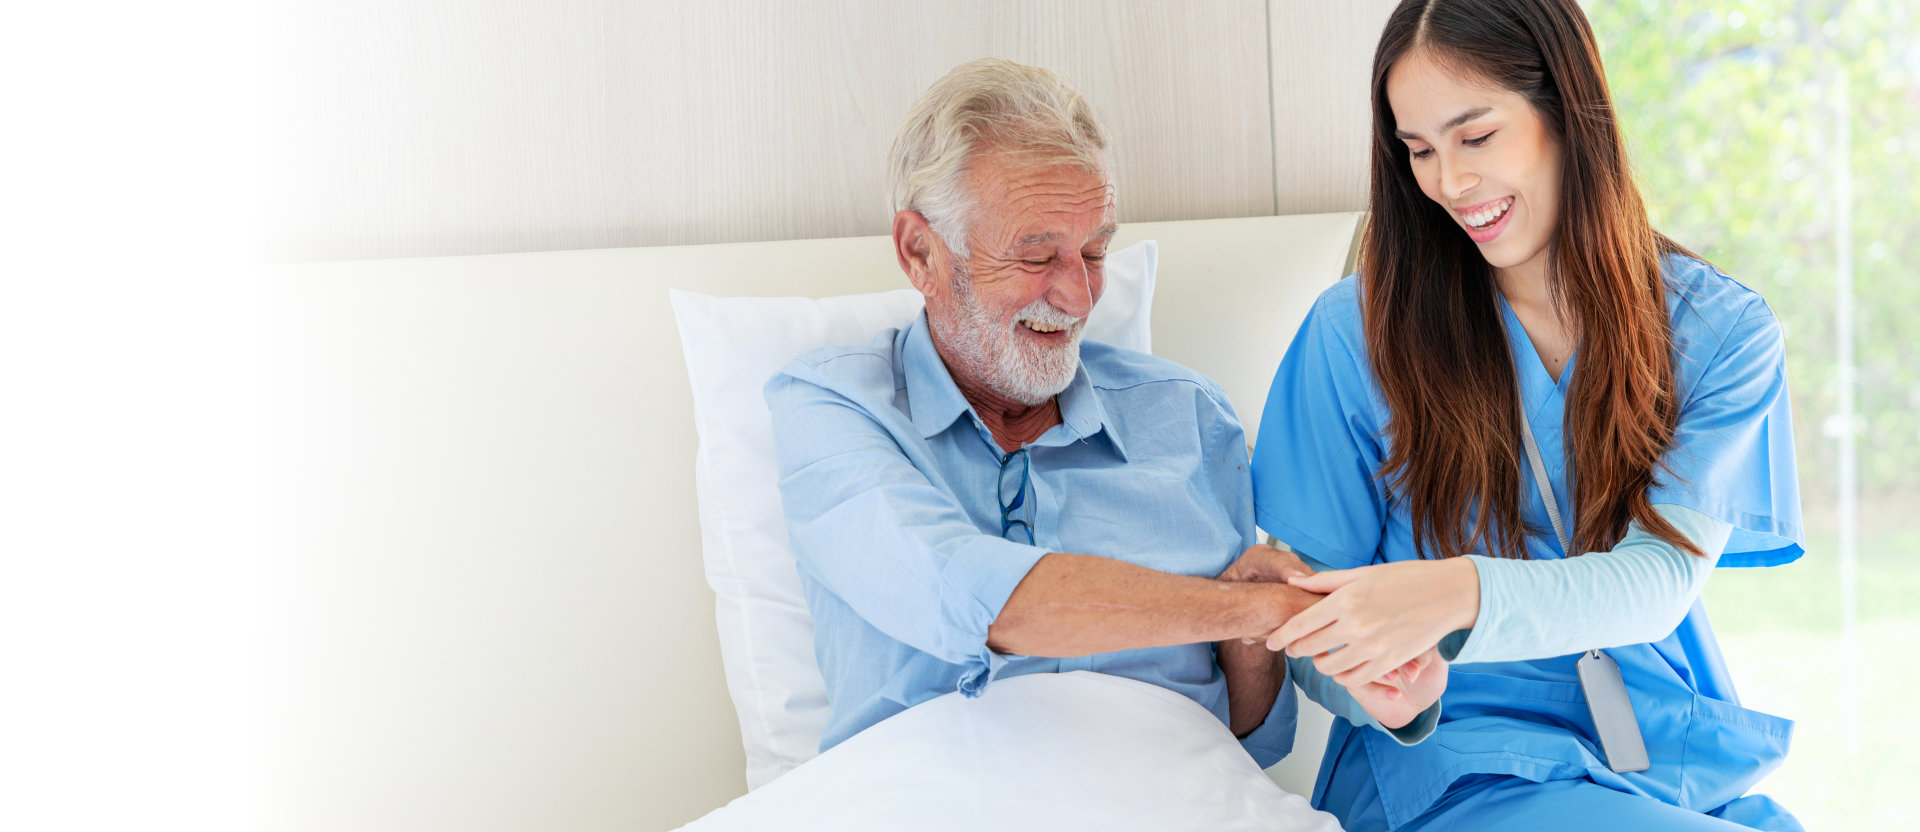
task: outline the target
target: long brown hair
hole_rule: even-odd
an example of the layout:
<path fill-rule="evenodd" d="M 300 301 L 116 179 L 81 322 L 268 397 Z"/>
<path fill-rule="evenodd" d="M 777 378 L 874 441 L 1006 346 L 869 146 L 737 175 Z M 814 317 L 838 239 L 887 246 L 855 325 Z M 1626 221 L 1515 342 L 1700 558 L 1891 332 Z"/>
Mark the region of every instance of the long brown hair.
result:
<path fill-rule="evenodd" d="M 1578 328 L 1580 353 L 1566 402 L 1566 447 L 1573 469 L 1573 554 L 1611 549 L 1635 520 L 1650 533 L 1695 555 L 1702 552 L 1653 509 L 1646 493 L 1674 436 L 1678 413 L 1660 255 L 1687 251 L 1654 231 L 1632 178 L 1593 35 L 1575 0 L 1405 0 L 1390 16 L 1374 59 L 1370 221 L 1361 248 L 1362 307 L 1370 360 L 1391 415 L 1386 431 L 1391 448 L 1378 474 L 1409 511 L 1420 556 L 1475 553 L 1524 558 L 1520 430 L 1515 369 L 1497 304 L 1492 269 L 1444 209 L 1420 192 L 1386 94 L 1387 75 L 1396 62 L 1415 49 L 1528 98 L 1562 154 L 1559 212 L 1548 273 L 1549 292 L 1565 321 Z"/>

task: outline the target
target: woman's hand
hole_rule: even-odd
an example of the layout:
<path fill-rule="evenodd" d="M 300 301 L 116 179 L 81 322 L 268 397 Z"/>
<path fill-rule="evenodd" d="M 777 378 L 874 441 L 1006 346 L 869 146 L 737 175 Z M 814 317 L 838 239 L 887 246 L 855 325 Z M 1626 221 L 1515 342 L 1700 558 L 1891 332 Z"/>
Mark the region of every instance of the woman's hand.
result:
<path fill-rule="evenodd" d="M 1386 728 L 1395 729 L 1403 727 L 1440 699 L 1445 690 L 1449 673 L 1447 662 L 1440 658 L 1436 648 L 1430 648 L 1405 665 L 1390 671 L 1378 681 L 1347 689 L 1357 703 Z"/>
<path fill-rule="evenodd" d="M 1328 596 L 1295 616 L 1270 635 L 1267 646 L 1296 657 L 1313 656 L 1316 669 L 1357 694 L 1364 684 L 1380 681 L 1384 676 L 1436 646 L 1449 632 L 1473 626 L 1477 616 L 1479 597 L 1477 570 L 1466 557 L 1436 561 L 1403 561 L 1289 578 L 1290 585 Z"/>

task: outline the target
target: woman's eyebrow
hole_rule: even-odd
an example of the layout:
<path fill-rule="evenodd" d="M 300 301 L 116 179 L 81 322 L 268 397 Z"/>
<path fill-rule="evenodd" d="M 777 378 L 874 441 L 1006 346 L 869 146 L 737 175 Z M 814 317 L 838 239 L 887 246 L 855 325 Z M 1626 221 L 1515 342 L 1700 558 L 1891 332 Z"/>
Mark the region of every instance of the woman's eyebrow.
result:
<path fill-rule="evenodd" d="M 1482 106 L 1469 109 L 1457 115 L 1444 124 L 1440 132 L 1445 133 L 1473 120 L 1481 117 L 1491 112 L 1491 107 Z M 1418 140 L 1422 138 L 1417 134 L 1398 129 L 1395 129 L 1395 137 L 1405 141 L 1409 139 Z"/>

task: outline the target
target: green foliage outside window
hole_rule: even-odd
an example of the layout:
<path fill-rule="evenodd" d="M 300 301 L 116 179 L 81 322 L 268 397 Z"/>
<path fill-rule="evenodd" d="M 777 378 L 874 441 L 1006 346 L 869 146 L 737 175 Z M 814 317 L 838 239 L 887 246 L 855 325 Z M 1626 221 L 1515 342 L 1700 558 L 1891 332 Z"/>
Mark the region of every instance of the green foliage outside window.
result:
<path fill-rule="evenodd" d="M 1920 82 L 1920 12 L 1915 3 L 1829 0 L 1719 2 L 1704 0 L 1594 0 L 1586 8 L 1599 38 L 1618 110 L 1657 227 L 1768 297 L 1788 333 L 1803 483 L 1817 495 L 1833 492 L 1835 377 L 1836 156 L 1836 86 L 1842 74 L 1848 87 L 1851 161 L 1859 421 L 1862 493 L 1920 493 L 1920 305 Z"/>

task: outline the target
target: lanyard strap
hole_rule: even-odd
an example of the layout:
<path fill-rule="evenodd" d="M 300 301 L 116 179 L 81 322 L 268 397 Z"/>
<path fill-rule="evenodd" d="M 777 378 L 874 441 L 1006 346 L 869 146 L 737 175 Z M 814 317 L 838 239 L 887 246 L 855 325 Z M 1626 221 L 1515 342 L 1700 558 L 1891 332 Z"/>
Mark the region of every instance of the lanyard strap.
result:
<path fill-rule="evenodd" d="M 1576 671 L 1595 726 L 1595 736 L 1608 766 L 1613 772 L 1645 771 L 1651 766 L 1629 694 L 1616 661 L 1600 649 L 1588 649 L 1576 663 Z M 1520 367 L 1515 357 L 1516 403 L 1519 409 L 1523 441 L 1536 482 L 1564 556 L 1572 556 L 1570 540 L 1558 506 L 1558 502 L 1528 417 L 1525 399 L 1519 392 Z"/>
<path fill-rule="evenodd" d="M 1572 556 L 1570 539 L 1559 511 L 1558 502 L 1527 415 L 1527 405 L 1521 389 L 1521 369 L 1518 358 L 1509 346 L 1510 357 L 1513 361 L 1516 401 L 1522 428 L 1522 440 L 1532 468 L 1537 487 L 1542 496 L 1551 524 L 1564 556 Z"/>
<path fill-rule="evenodd" d="M 1561 546 L 1563 555 L 1571 555 L 1570 540 L 1559 510 L 1557 497 L 1548 476 L 1541 453 L 1527 417 L 1525 400 L 1517 394 L 1523 441 L 1539 491 L 1544 502 L 1552 527 Z M 1518 391 L 1518 368 L 1516 364 L 1516 391 Z"/>

